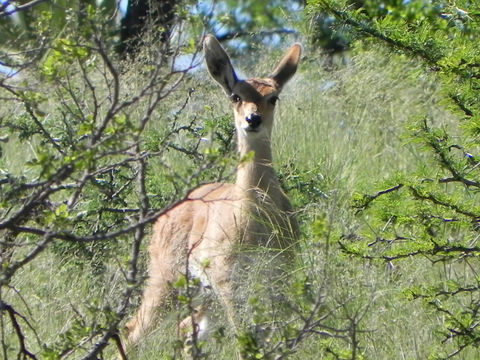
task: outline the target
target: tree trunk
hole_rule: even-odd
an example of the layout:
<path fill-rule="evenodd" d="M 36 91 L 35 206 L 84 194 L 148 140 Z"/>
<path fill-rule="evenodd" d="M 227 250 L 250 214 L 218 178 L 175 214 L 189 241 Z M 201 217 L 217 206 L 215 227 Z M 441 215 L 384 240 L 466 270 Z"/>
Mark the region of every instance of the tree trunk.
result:
<path fill-rule="evenodd" d="M 125 15 L 121 22 L 120 44 L 118 48 L 119 53 L 125 57 L 129 55 L 133 57 L 144 43 L 144 35 L 146 31 L 153 30 L 151 35 L 154 40 L 163 43 L 168 41 L 175 16 L 175 0 L 130 0 L 128 4 L 127 10 Z"/>

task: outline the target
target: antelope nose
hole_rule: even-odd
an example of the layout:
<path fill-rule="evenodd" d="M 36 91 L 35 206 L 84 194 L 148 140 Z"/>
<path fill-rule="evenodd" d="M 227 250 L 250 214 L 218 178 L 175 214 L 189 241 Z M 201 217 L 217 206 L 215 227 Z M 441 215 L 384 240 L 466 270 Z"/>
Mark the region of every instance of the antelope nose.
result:
<path fill-rule="evenodd" d="M 252 114 L 248 116 L 247 115 L 246 120 L 250 127 L 254 128 L 258 127 L 261 123 L 262 122 L 262 118 L 261 115 L 257 114 Z"/>

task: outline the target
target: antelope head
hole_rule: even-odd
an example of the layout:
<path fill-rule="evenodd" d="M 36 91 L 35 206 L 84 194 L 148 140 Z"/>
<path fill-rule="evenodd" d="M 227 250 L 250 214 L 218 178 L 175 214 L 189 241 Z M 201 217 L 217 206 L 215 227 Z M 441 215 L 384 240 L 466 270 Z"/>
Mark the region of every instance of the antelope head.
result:
<path fill-rule="evenodd" d="M 215 81 L 219 83 L 229 98 L 233 105 L 236 126 L 238 137 L 253 138 L 263 138 L 270 139 L 273 123 L 274 109 L 280 93 L 283 87 L 296 72 L 302 49 L 301 44 L 294 44 L 287 52 L 275 68 L 270 76 L 263 78 L 252 78 L 245 80 L 240 80 L 236 74 L 229 57 L 216 38 L 211 35 L 206 35 L 203 44 L 208 71 Z"/>

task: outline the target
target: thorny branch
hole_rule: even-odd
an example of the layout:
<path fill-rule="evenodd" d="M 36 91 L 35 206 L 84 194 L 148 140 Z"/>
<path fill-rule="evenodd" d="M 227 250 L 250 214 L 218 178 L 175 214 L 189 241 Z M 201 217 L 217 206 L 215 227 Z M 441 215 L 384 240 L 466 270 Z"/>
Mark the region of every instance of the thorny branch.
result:
<path fill-rule="evenodd" d="M 125 358 L 119 335 L 120 326 L 130 307 L 132 296 L 137 293 L 141 280 L 139 274 L 140 251 L 146 234 L 146 227 L 179 202 L 189 200 L 171 201 L 161 209 L 152 209 L 147 186 L 147 173 L 150 169 L 151 158 L 160 158 L 168 147 L 170 137 L 181 131 L 178 127 L 160 139 L 159 150 L 154 152 L 144 150 L 144 133 L 159 104 L 180 88 L 188 72 L 199 63 L 197 54 L 192 54 L 190 63 L 182 70 L 168 68 L 174 59 L 168 56 L 161 55 L 144 83 L 134 94 L 124 94 L 123 74 L 109 54 L 102 39 L 96 34 L 93 38 L 94 46 L 88 48 L 98 61 L 93 75 L 92 68 L 81 62 L 75 63 L 81 70 L 55 80 L 53 92 L 60 101 L 56 104 L 61 110 L 59 127 L 63 124 L 70 133 L 69 139 L 63 141 L 55 136 L 45 118 L 36 115 L 36 103 L 32 107 L 21 91 L 15 91 L 16 87 L 0 83 L 0 90 L 13 95 L 11 100 L 23 104 L 27 116 L 37 127 L 36 133 L 44 138 L 44 148 L 53 149 L 51 157 L 53 170 L 50 176 L 25 178 L 2 172 L 0 180 L 0 195 L 3 201 L 10 196 L 20 200 L 3 209 L 0 215 L 0 230 L 12 234 L 12 241 L 2 242 L 2 253 L 4 247 L 21 247 L 22 251 L 12 251 L 15 256 L 0 258 L 2 270 L 0 274 L 0 290 L 13 281 L 18 271 L 38 258 L 48 247 L 61 241 L 76 244 L 96 244 L 120 238 L 124 235 L 132 235 L 128 265 L 121 270 L 125 277 L 124 287 L 108 322 L 92 331 L 90 335 L 82 339 L 79 346 L 86 350 L 85 359 L 98 359 L 112 340 L 116 342 L 120 353 Z M 78 209 L 93 189 L 107 193 L 108 202 L 100 203 L 96 210 L 99 218 L 104 211 L 117 216 L 128 215 L 113 225 L 87 232 L 83 229 L 78 232 L 75 226 L 84 222 L 82 218 L 89 215 Z M 19 346 L 19 357 L 35 359 L 35 354 L 28 349 L 28 340 L 22 332 L 18 319 L 26 320 L 5 302 L 0 291 L 0 310 L 3 324 L 4 314 L 8 315 L 17 335 Z M 124 130 L 126 140 L 117 143 L 116 133 L 108 132 L 117 115 L 130 113 L 133 109 L 142 111 L 137 123 Z M 73 217 L 78 213 L 74 224 L 58 226 L 43 219 L 47 212 L 59 216 L 58 209 L 64 209 Z M 88 118 L 93 121 L 92 132 L 79 136 L 76 128 L 70 129 L 76 123 L 84 123 Z M 181 116 L 193 95 L 191 90 L 184 102 L 174 115 L 175 120 Z M 126 193 L 133 190 L 138 202 L 133 206 L 125 201 Z M 75 350 L 69 345 L 59 352 L 61 358 L 70 355 Z M 23 10 L 42 1 L 33 1 L 17 7 L 16 11 Z M 82 78 L 83 92 L 79 92 L 76 87 L 79 74 Z M 196 173 L 190 175 L 190 181 L 201 174 L 203 167 Z M 3 354 L 7 353 L 9 344 L 2 342 Z M 5 15 L 6 7 L 0 6 L 0 17 Z M 20 130 L 13 123 L 10 130 Z M 125 172 L 121 176 L 115 172 Z"/>
<path fill-rule="evenodd" d="M 244 31 L 238 31 L 228 32 L 224 34 L 217 36 L 217 38 L 221 43 L 228 40 L 235 39 L 243 37 L 247 37 L 258 36 L 261 38 L 263 37 L 281 34 L 294 34 L 298 32 L 292 29 L 282 28 L 281 29 L 277 29 L 260 31 L 256 32 Z"/>
<path fill-rule="evenodd" d="M 18 321 L 17 322 L 17 317 L 20 318 L 28 324 L 28 321 L 21 315 L 10 305 L 1 300 L 0 301 L 0 315 L 4 312 L 8 313 L 13 328 L 17 337 L 19 344 L 20 350 L 19 348 L 18 358 L 28 359 L 27 358 L 33 359 L 37 359 L 35 355 L 28 350 L 25 343 L 25 336 L 22 331 L 22 329 Z"/>
<path fill-rule="evenodd" d="M 381 196 L 388 194 L 401 189 L 405 185 L 401 184 L 399 184 L 384 190 L 382 190 L 372 195 L 364 195 L 362 200 L 357 203 L 354 207 L 358 208 L 357 213 L 358 213 L 364 210 L 369 207 L 370 204 L 375 200 Z"/>
<path fill-rule="evenodd" d="M 146 187 L 146 163 L 145 159 L 141 159 L 138 163 L 137 179 L 139 192 L 139 206 L 140 204 L 139 216 L 134 233 L 134 240 L 131 249 L 131 257 L 129 263 L 129 270 L 127 274 L 127 283 L 133 285 L 138 284 L 138 267 L 140 248 L 145 235 L 145 224 L 138 226 L 139 223 L 143 223 L 148 214 L 150 208 Z M 118 320 L 114 322 L 110 328 L 105 333 L 101 339 L 84 359 L 97 359 L 98 356 L 109 343 L 112 338 L 116 341 L 119 352 L 122 358 L 126 357 L 118 333 L 118 329 L 121 321 L 126 314 L 130 301 L 135 289 L 133 286 L 127 286 L 122 295 L 122 300 L 116 312 Z M 141 148 L 137 145 L 136 152 L 141 153 Z"/>

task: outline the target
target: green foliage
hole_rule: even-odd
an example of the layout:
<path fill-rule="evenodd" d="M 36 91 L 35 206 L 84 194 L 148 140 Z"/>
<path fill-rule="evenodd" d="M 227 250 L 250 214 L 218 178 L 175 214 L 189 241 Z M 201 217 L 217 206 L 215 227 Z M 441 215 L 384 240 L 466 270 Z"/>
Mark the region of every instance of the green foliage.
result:
<path fill-rule="evenodd" d="M 241 42 L 241 47 L 245 50 L 251 50 L 256 48 L 261 44 L 268 45 L 272 43 L 276 43 L 287 35 L 296 31 L 291 27 L 297 24 L 300 20 L 299 16 L 304 5 L 304 1 L 300 0 L 296 0 L 287 2 L 277 0 L 271 1 L 237 1 L 227 0 L 211 4 L 209 3 L 199 5 L 196 10 L 202 14 L 204 19 L 204 26 L 216 35 L 222 40 L 227 40 L 234 39 L 236 43 Z M 248 36 L 248 40 L 243 39 Z M 235 50 L 239 50 L 237 46 Z"/>
<path fill-rule="evenodd" d="M 16 292 L 26 298 L 32 315 L 28 315 L 41 341 L 28 340 L 28 349 L 48 349 L 63 358 L 84 357 L 112 328 L 121 329 L 125 321 L 117 321 L 124 313 L 119 304 L 131 288 L 134 295 L 125 312 L 134 312 L 138 305 L 145 266 L 143 258 L 137 259 L 138 273 L 136 280 L 131 277 L 138 218 L 142 212 L 141 193 L 148 199 L 147 217 L 185 197 L 187 191 L 201 182 L 232 179 L 239 160 L 231 151 L 233 133 L 231 109 L 221 90 L 210 82 L 203 71 L 194 72 L 164 101 L 159 102 L 154 109 L 144 107 L 154 100 L 145 97 L 129 106 L 139 93 L 155 93 L 147 84 L 155 69 L 150 60 L 124 64 L 113 58 L 119 77 L 122 109 L 110 118 L 95 149 L 88 143 L 98 132 L 108 111 L 113 88 L 104 85 L 105 68 L 96 51 L 91 51 L 97 62 L 87 68 L 87 62 L 75 61 L 68 65 L 75 69 L 85 69 L 100 101 L 97 116 L 81 71 L 69 71 L 66 76 L 47 81 L 45 87 L 30 87 L 40 95 L 33 113 L 50 134 L 51 141 L 27 112 L 7 113 L 12 121 L 4 130 L 8 134 L 2 168 L 9 173 L 9 182 L 2 184 L 10 196 L 1 200 L 10 207 L 13 199 L 28 200 L 31 189 L 28 185 L 44 171 L 36 162 L 46 153 L 44 182 L 64 163 L 74 164 L 74 172 L 63 182 L 53 182 L 52 186 L 63 185 L 26 225 L 46 228 L 56 235 L 39 258 L 24 266 L 9 280 L 15 290 L 4 287 L 2 300 L 12 303 L 21 314 L 29 314 Z M 238 312 L 245 325 L 237 332 L 245 335 L 237 341 L 219 304 L 211 304 L 213 335 L 198 343 L 197 351 L 175 331 L 178 322 L 191 314 L 197 300 L 198 282 L 187 274 L 176 286 L 178 308 L 170 308 L 150 336 L 128 357 L 144 359 L 195 357 L 229 359 L 244 351 L 253 357 L 307 359 L 317 356 L 333 358 L 385 357 L 402 347 L 411 349 L 409 331 L 417 325 L 410 307 L 397 312 L 400 285 L 386 278 L 382 265 L 364 266 L 338 251 L 337 243 L 360 226 L 348 209 L 350 194 L 371 184 L 372 179 L 381 183 L 377 174 L 388 174 L 392 163 L 404 164 L 412 149 L 401 145 L 402 140 L 396 133 L 410 113 L 416 115 L 431 102 L 427 79 L 417 77 L 419 71 L 400 58 L 388 59 L 382 51 L 358 52 L 350 65 L 331 71 L 319 60 L 302 68 L 283 93 L 277 111 L 274 138 L 275 166 L 288 193 L 294 202 L 303 233 L 298 257 L 285 277 L 273 282 L 268 254 L 251 264 Z M 43 238 L 39 234 L 10 234 L 18 251 L 11 260 L 15 263 Z M 20 141 L 14 126 L 17 117 L 24 116 L 36 132 Z M 265 51 L 265 67 L 246 74 L 264 73 L 270 69 L 276 57 Z M 115 357 L 116 349 L 112 336 L 103 351 L 103 357 Z M 140 136 L 139 149 L 135 148 L 140 121 L 152 113 Z M 6 335 L 6 343 L 15 351 L 19 346 L 16 336 Z M 145 181 L 139 181 L 140 159 L 145 159 Z M 83 189 L 72 207 L 68 201 L 78 188 Z M 395 279 L 409 279 L 416 270 L 410 270 L 404 275 L 395 275 Z M 76 327 L 83 323 L 90 331 L 90 337 Z M 35 337 L 25 326 L 21 329 L 31 340 Z M 394 339 L 386 342 L 387 334 L 401 332 Z M 69 341 L 82 345 L 69 352 Z M 112 309 L 120 316 L 103 318 Z M 98 310 L 96 314 L 88 310 L 89 302 Z M 24 161 L 33 161 L 28 169 L 21 165 Z M 145 255 L 145 240 L 139 247 Z M 12 328 L 6 319 L 6 334 Z M 416 306 L 415 315 L 423 315 Z M 157 78 L 156 86 L 165 83 Z M 59 153 L 54 143 L 66 154 Z M 3 262 L 11 270 L 11 262 Z"/>
<path fill-rule="evenodd" d="M 251 264 L 238 311 L 245 324 L 234 337 L 219 304 L 211 304 L 213 334 L 204 341 L 178 338 L 177 321 L 195 313 L 199 281 L 186 272 L 174 285 L 178 307 L 169 309 L 159 325 L 130 358 L 232 358 L 240 353 L 251 359 L 288 358 L 296 359 L 477 358 L 480 335 L 478 331 L 479 182 L 478 149 L 480 123 L 478 115 L 478 6 L 468 2 L 386 1 L 329 1 L 311 0 L 307 12 L 318 21 L 314 32 L 327 30 L 352 47 L 344 63 L 332 66 L 309 49 L 298 73 L 282 94 L 274 136 L 275 168 L 294 205 L 303 230 L 297 259 L 292 260 L 287 275 L 277 280 L 270 276 L 271 264 L 261 256 Z M 115 336 L 137 306 L 145 268 L 145 241 L 154 218 L 202 182 L 232 179 L 238 160 L 233 152 L 234 133 L 228 101 L 215 101 L 223 94 L 207 80 L 203 70 L 186 75 L 169 63 L 165 54 L 196 56 L 197 43 L 187 33 L 202 33 L 208 13 L 197 16 L 186 7 L 177 11 L 181 21 L 194 21 L 193 30 L 184 30 L 172 52 L 156 45 L 139 53 L 135 63 L 115 58 L 111 10 L 91 6 L 62 12 L 58 2 L 44 2 L 28 23 L 33 30 L 21 44 L 32 58 L 11 54 L 1 58 L 20 66 L 19 78 L 4 76 L 0 82 L 0 221 L 2 240 L 0 244 L 0 298 L 2 350 L 4 357 L 70 358 L 108 358 L 116 356 Z M 222 18 L 211 18 L 233 32 L 282 27 L 283 10 L 271 3 L 245 2 Z M 265 67 L 245 72 L 251 76 L 268 72 L 274 60 L 270 51 L 263 49 L 251 61 L 235 58 L 235 64 L 266 63 Z M 15 323 L 26 337 L 17 335 Z"/>
<path fill-rule="evenodd" d="M 197 179 L 204 181 L 207 177 L 203 171 L 189 169 L 191 177 L 179 183 L 185 169 L 172 169 L 162 158 L 170 148 L 183 155 L 188 149 L 181 144 L 174 148 L 176 129 L 159 127 L 159 146 L 148 145 L 149 122 L 154 117 L 162 123 L 168 120 L 156 109 L 160 101 L 170 96 L 185 76 L 185 71 L 173 71 L 165 57 L 156 57 L 154 64 L 139 60 L 135 63 L 120 62 L 115 56 L 109 29 L 102 20 L 105 14 L 97 7 L 87 6 L 83 17 L 73 16 L 74 12 L 67 9 L 60 33 L 50 24 L 56 12 L 47 10 L 30 26 L 41 35 L 19 44 L 31 58 L 27 59 L 17 56 L 18 74 L 13 77 L 4 73 L 0 82 L 0 124 L 2 155 L 0 181 L 0 229 L 3 239 L 0 245 L 0 297 L 2 353 L 6 358 L 28 356 L 32 347 L 37 357 L 60 358 L 101 353 L 118 333 L 132 298 L 141 282 L 140 250 L 149 224 L 153 222 L 164 207 L 182 198 Z M 79 287 L 76 297 L 66 301 L 67 324 L 57 324 L 55 319 L 37 319 L 41 324 L 53 323 L 49 333 L 40 335 L 32 321 L 28 302 L 51 295 L 39 294 L 46 286 L 23 287 L 21 273 L 40 258 L 44 261 L 47 256 L 55 260 L 50 264 L 58 269 L 68 268 L 73 275 L 63 277 L 70 287 Z M 203 133 L 218 131 L 224 142 L 203 169 L 206 173 L 219 157 L 229 151 L 232 130 L 223 124 L 223 128 L 210 125 Z M 94 287 L 109 277 L 118 279 L 115 286 L 107 291 Z M 91 291 L 82 288 L 77 279 L 84 272 L 87 276 Z M 180 96 L 184 105 L 179 105 L 175 117 L 185 120 L 183 113 L 188 102 Z M 44 285 L 55 282 L 56 275 L 39 282 Z M 205 152 L 205 148 L 198 148 L 198 154 Z M 195 141 L 200 144 L 199 135 L 195 135 Z M 155 178 L 164 181 L 160 187 Z M 177 43 L 178 55 L 182 54 Z"/>
<path fill-rule="evenodd" d="M 74 25 L 79 32 L 83 32 L 83 36 L 87 38 L 95 34 L 90 27 L 81 26 L 77 27 L 73 22 L 77 21 L 82 22 L 89 22 L 94 19 L 98 25 L 104 26 L 106 31 L 114 32 L 116 24 L 116 18 L 115 14 L 117 10 L 115 2 L 111 0 L 95 1 L 89 0 L 77 1 L 53 0 L 51 1 L 41 1 L 31 4 L 24 1 L 17 2 L 6 9 L 2 7 L 0 13 L 0 26 L 4 35 L 4 44 L 10 48 L 20 49 L 24 45 L 29 42 L 33 42 L 49 37 L 54 38 L 58 36 L 61 38 L 63 33 L 71 30 L 70 26 Z M 6 63 L 12 65 L 18 64 L 15 57 Z M 25 4 L 26 8 L 22 8 Z"/>
<path fill-rule="evenodd" d="M 425 154 L 425 160 L 415 172 L 401 174 L 385 181 L 374 195 L 356 195 L 352 203 L 368 224 L 359 237 L 351 235 L 340 242 L 344 251 L 364 259 L 382 259 L 389 262 L 416 257 L 426 257 L 432 264 L 443 263 L 453 267 L 475 263 L 480 251 L 477 244 L 480 214 L 479 199 L 479 151 L 478 122 L 480 117 L 478 64 L 480 60 L 480 54 L 476 43 L 480 35 L 480 6 L 470 1 L 443 2 L 409 1 L 391 1 L 380 4 L 373 1 L 336 2 L 319 0 L 310 2 L 310 12 L 327 12 L 335 17 L 337 26 L 348 30 L 359 41 L 384 43 L 394 51 L 401 52 L 420 62 L 442 82 L 442 104 L 462 119 L 456 128 L 444 128 L 436 124 L 436 119 L 426 114 L 423 119 L 412 119 L 409 128 L 409 141 L 420 145 Z M 418 286 L 407 292 L 409 299 L 423 298 L 428 306 L 445 317 L 446 321 L 439 330 L 445 339 L 455 339 L 452 352 L 436 350 L 431 353 L 434 358 L 452 357 L 479 345 L 477 331 L 473 324 L 478 320 L 476 297 L 479 293 L 475 265 L 461 278 L 452 277 L 445 283 Z M 348 6 L 355 3 L 355 10 Z"/>
<path fill-rule="evenodd" d="M 279 172 L 279 177 L 284 188 L 289 191 L 290 196 L 294 199 L 296 207 L 302 208 L 311 203 L 317 203 L 328 197 L 326 193 L 324 178 L 321 172 L 321 169 L 317 168 L 299 169 L 298 165 L 294 163 L 291 163 L 282 167 Z"/>

